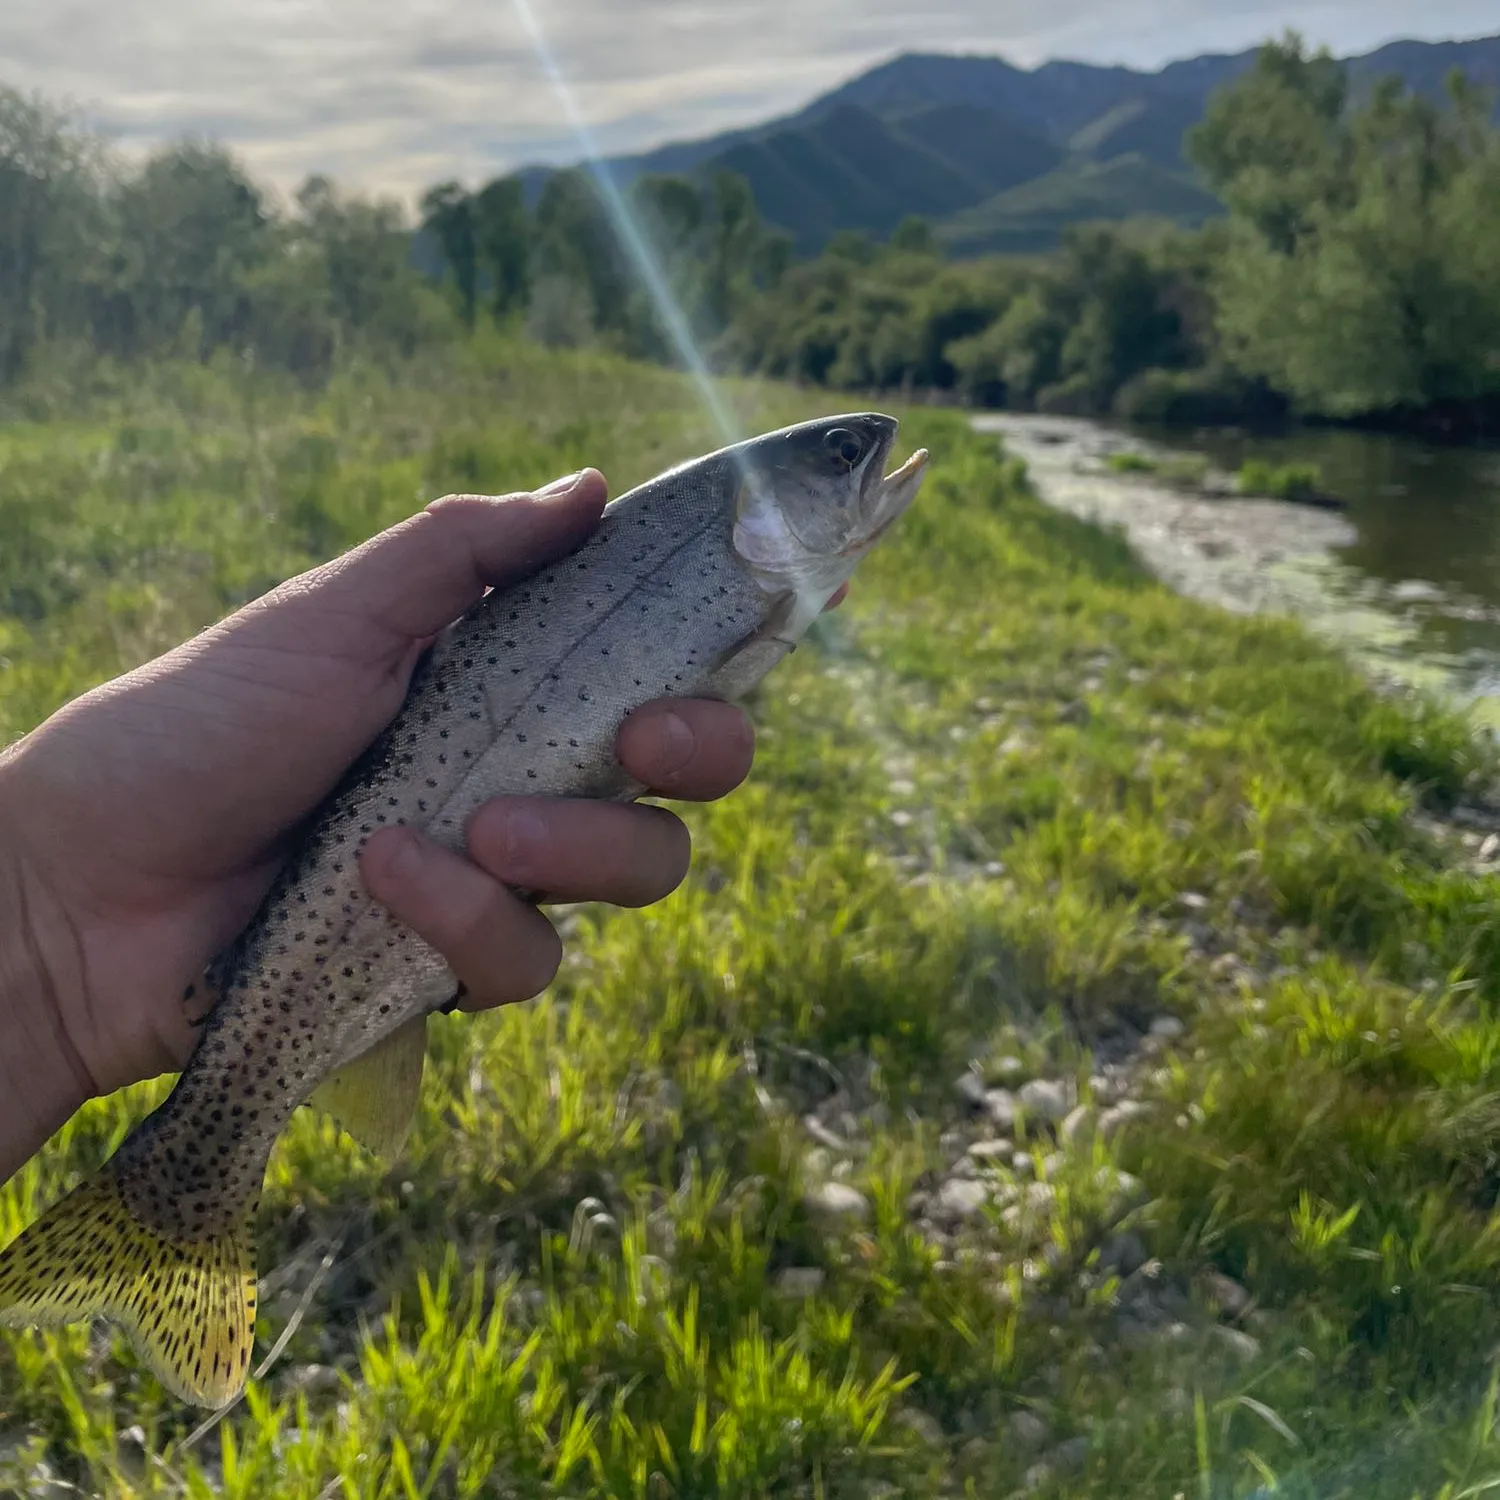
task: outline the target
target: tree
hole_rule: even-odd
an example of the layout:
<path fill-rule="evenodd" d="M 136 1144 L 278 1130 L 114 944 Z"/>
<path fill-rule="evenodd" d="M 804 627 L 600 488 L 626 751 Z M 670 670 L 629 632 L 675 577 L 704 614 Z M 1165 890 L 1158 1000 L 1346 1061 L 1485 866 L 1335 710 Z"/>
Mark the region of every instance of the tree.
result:
<path fill-rule="evenodd" d="M 154 153 L 137 176 L 127 179 L 115 192 L 116 237 L 107 274 L 105 321 L 124 354 L 139 353 L 171 346 L 197 358 L 222 345 L 245 348 L 252 339 L 250 280 L 277 250 L 277 233 L 261 192 L 227 151 L 216 145 L 188 141 Z"/>
<path fill-rule="evenodd" d="M 1187 133 L 1186 152 L 1234 213 L 1246 221 L 1279 253 L 1290 254 L 1311 231 L 1319 208 L 1350 201 L 1347 148 L 1339 129 L 1348 99 L 1344 68 L 1324 49 L 1309 57 L 1300 36 L 1290 31 L 1282 41 L 1263 46 L 1250 73 L 1213 96 L 1202 122 Z"/>
<path fill-rule="evenodd" d="M 929 223 L 919 216 L 911 215 L 903 219 L 891 235 L 889 243 L 892 249 L 899 252 L 930 256 L 935 256 L 940 253 L 938 244 Z"/>
<path fill-rule="evenodd" d="M 472 327 L 476 319 L 478 280 L 478 241 L 473 200 L 459 182 L 447 181 L 428 190 L 421 202 L 423 229 L 431 235 L 438 246 L 444 262 L 452 276 L 462 318 L 466 326 Z"/>
<path fill-rule="evenodd" d="M 548 295 L 561 300 L 566 288 L 586 306 L 593 327 L 608 334 L 620 334 L 625 327 L 629 295 L 629 275 L 614 227 L 594 182 L 584 170 L 575 169 L 553 173 L 545 183 L 536 210 L 532 250 L 534 279 L 558 283 Z"/>
<path fill-rule="evenodd" d="M 531 230 L 526 211 L 523 183 L 518 176 L 492 179 L 475 196 L 473 204 L 477 256 L 481 270 L 488 279 L 493 316 L 501 322 L 524 307 L 528 297 Z"/>
<path fill-rule="evenodd" d="M 81 132 L 67 115 L 38 100 L 0 86 L 0 380 L 14 378 L 36 345 L 44 338 L 86 330 L 88 310 L 85 290 L 97 275 L 106 232 L 102 190 L 106 163 L 99 145 Z"/>
<path fill-rule="evenodd" d="M 1492 355 L 1500 334 L 1500 293 L 1492 248 L 1500 234 L 1500 202 L 1495 195 L 1500 145 L 1483 101 L 1460 80 L 1452 85 L 1446 107 L 1410 93 L 1394 78 L 1380 83 L 1364 103 L 1351 109 L 1326 57 L 1307 59 L 1295 39 L 1264 50 L 1255 71 L 1217 98 L 1193 149 L 1232 209 L 1229 240 L 1213 282 L 1222 338 L 1235 363 L 1314 410 L 1338 415 L 1488 398 L 1500 392 L 1500 372 Z"/>

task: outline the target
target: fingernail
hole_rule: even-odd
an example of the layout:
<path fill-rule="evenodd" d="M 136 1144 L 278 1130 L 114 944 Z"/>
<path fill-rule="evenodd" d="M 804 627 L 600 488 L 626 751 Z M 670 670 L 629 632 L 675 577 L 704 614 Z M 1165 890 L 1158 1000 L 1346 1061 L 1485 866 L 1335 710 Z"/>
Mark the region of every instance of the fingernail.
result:
<path fill-rule="evenodd" d="M 541 815 L 529 809 L 521 808 L 510 811 L 506 816 L 501 835 L 504 864 L 509 875 L 520 875 L 530 869 L 547 839 L 547 827 Z"/>
<path fill-rule="evenodd" d="M 695 750 L 696 742 L 693 732 L 685 720 L 673 712 L 668 711 L 661 716 L 661 770 L 668 774 L 675 774 L 687 764 Z"/>
<path fill-rule="evenodd" d="M 566 494 L 576 487 L 584 471 L 580 470 L 555 480 L 535 493 L 540 497 L 559 497 Z"/>

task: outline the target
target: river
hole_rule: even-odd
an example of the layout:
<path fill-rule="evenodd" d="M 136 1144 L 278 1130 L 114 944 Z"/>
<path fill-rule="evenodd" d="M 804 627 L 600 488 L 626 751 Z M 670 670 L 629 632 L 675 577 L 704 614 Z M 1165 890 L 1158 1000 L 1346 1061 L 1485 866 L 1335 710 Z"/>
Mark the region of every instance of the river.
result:
<path fill-rule="evenodd" d="M 1037 491 L 1051 504 L 1124 529 L 1149 566 L 1173 586 L 1231 607 L 1293 613 L 1380 675 L 1437 690 L 1473 708 L 1477 718 L 1500 727 L 1500 448 L 1438 446 L 1410 438 L 1337 429 L 1296 429 L 1272 437 L 1233 431 L 1169 431 L 1012 414 L 986 414 L 973 419 L 980 430 L 997 432 L 1029 464 Z M 1120 475 L 1106 467 L 1108 455 L 1125 449 L 1154 455 L 1191 453 L 1206 456 L 1223 479 L 1248 459 L 1317 465 L 1325 489 L 1348 506 L 1344 514 L 1276 502 L 1184 494 L 1147 475 Z"/>

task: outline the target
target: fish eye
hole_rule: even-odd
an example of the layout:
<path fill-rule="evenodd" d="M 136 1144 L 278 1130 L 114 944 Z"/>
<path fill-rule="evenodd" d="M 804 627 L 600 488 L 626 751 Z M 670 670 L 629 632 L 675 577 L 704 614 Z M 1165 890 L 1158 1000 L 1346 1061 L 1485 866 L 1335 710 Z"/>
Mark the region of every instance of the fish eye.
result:
<path fill-rule="evenodd" d="M 856 435 L 848 429 L 837 428 L 832 430 L 825 436 L 824 446 L 845 468 L 852 469 L 864 454 L 864 445 Z"/>

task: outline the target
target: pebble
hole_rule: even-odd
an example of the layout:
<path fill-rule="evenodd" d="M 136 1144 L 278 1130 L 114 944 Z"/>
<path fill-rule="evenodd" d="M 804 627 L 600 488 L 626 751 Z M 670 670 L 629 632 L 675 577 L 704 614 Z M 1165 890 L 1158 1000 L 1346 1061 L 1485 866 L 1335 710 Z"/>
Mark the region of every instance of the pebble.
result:
<path fill-rule="evenodd" d="M 1123 1277 L 1129 1275 L 1145 1264 L 1148 1258 L 1148 1252 L 1142 1237 L 1134 1231 L 1124 1231 L 1110 1235 L 1100 1248 L 1099 1267 L 1105 1273 Z"/>
<path fill-rule="evenodd" d="M 778 1274 L 775 1283 L 775 1291 L 783 1297 L 804 1299 L 818 1294 L 822 1289 L 826 1279 L 825 1270 L 815 1267 L 787 1267 Z"/>
<path fill-rule="evenodd" d="M 802 1164 L 804 1172 L 809 1177 L 820 1178 L 829 1174 L 833 1164 L 833 1157 L 826 1147 L 819 1146 L 810 1149 L 804 1153 Z"/>
<path fill-rule="evenodd" d="M 833 1152 L 842 1152 L 848 1149 L 847 1142 L 827 1126 L 815 1115 L 809 1114 L 803 1118 L 803 1124 L 809 1135 L 822 1146 Z"/>
<path fill-rule="evenodd" d="M 977 1141 L 968 1146 L 968 1156 L 976 1162 L 987 1164 L 1000 1160 L 1009 1158 L 1013 1151 L 1013 1143 L 1004 1137 Z"/>
<path fill-rule="evenodd" d="M 1101 1106 L 1107 1106 L 1116 1102 L 1123 1096 L 1125 1085 L 1121 1080 L 1108 1074 L 1096 1074 L 1090 1078 L 1089 1089 L 1094 1101 Z"/>
<path fill-rule="evenodd" d="M 969 1220 L 980 1214 L 989 1196 L 987 1186 L 979 1181 L 951 1178 L 944 1182 L 933 1200 L 931 1211 L 936 1219 Z"/>
<path fill-rule="evenodd" d="M 1149 1029 L 1152 1036 L 1166 1041 L 1174 1041 L 1179 1039 L 1185 1034 L 1186 1026 L 1180 1018 L 1170 1015 L 1162 1015 L 1152 1021 Z"/>
<path fill-rule="evenodd" d="M 830 1181 L 819 1184 L 804 1195 L 803 1206 L 816 1215 L 833 1219 L 867 1220 L 870 1214 L 870 1203 L 863 1194 L 845 1183 Z"/>
<path fill-rule="evenodd" d="M 1240 1329 L 1218 1326 L 1213 1329 L 1214 1334 L 1235 1358 L 1242 1360 L 1251 1360 L 1259 1356 L 1262 1348 L 1258 1339 Z"/>
<path fill-rule="evenodd" d="M 1219 1272 L 1209 1272 L 1202 1279 L 1204 1291 L 1223 1314 L 1232 1319 L 1240 1318 L 1250 1307 L 1253 1299 L 1247 1289 L 1232 1278 Z"/>
<path fill-rule="evenodd" d="M 1018 1096 L 1019 1102 L 1027 1114 L 1055 1124 L 1061 1122 L 1070 1111 L 1071 1103 L 1068 1092 L 1060 1081 L 1045 1079 L 1034 1079 L 1021 1087 Z"/>
<path fill-rule="evenodd" d="M 1192 911 L 1202 911 L 1208 908 L 1209 902 L 1207 897 L 1198 892 L 1188 891 L 1179 894 L 1178 901 L 1183 908 Z"/>
<path fill-rule="evenodd" d="M 1002 1215 L 1002 1222 L 1010 1233 L 1018 1235 L 1033 1230 L 1039 1218 L 1045 1216 L 1055 1203 L 1055 1191 L 1050 1184 L 1037 1182 L 1028 1184 L 1024 1194 L 1019 1202 L 1005 1209 Z"/>
<path fill-rule="evenodd" d="M 941 1425 L 930 1414 L 915 1408 L 905 1407 L 898 1411 L 893 1418 L 896 1425 L 912 1433 L 929 1446 L 938 1447 L 944 1445 L 945 1439 Z"/>
<path fill-rule="evenodd" d="M 1095 1113 L 1089 1105 L 1078 1105 L 1063 1119 L 1058 1133 L 1060 1141 L 1066 1145 L 1075 1145 L 1083 1143 L 1093 1134 L 1096 1123 Z"/>
<path fill-rule="evenodd" d="M 1044 1461 L 1055 1470 L 1065 1472 L 1078 1470 L 1086 1464 L 1091 1446 L 1089 1438 L 1083 1434 L 1066 1440 L 1058 1445 L 1047 1454 Z"/>
<path fill-rule="evenodd" d="M 986 1071 L 987 1078 L 991 1083 L 1007 1084 L 1014 1083 L 1025 1078 L 1029 1070 L 1022 1059 L 1013 1055 L 1004 1055 L 992 1061 Z"/>
<path fill-rule="evenodd" d="M 1148 1116 L 1150 1112 L 1149 1107 L 1140 1101 L 1127 1099 L 1103 1112 L 1099 1119 L 1098 1129 L 1101 1136 L 1106 1141 L 1111 1139 L 1125 1127 Z"/>
<path fill-rule="evenodd" d="M 1041 1448 L 1047 1441 L 1050 1435 L 1050 1429 L 1047 1423 L 1033 1411 L 1023 1408 L 1012 1413 L 1007 1420 L 1007 1432 L 1010 1442 L 1022 1449 L 1031 1451 Z"/>
<path fill-rule="evenodd" d="M 984 1079 L 976 1072 L 970 1070 L 961 1075 L 955 1083 L 955 1088 L 961 1099 L 972 1108 L 981 1109 L 986 1105 L 986 1085 Z"/>
<path fill-rule="evenodd" d="M 336 1390 L 342 1386 L 342 1378 L 336 1369 L 320 1363 L 310 1363 L 293 1368 L 286 1377 L 286 1385 L 293 1391 L 311 1394 Z"/>
<path fill-rule="evenodd" d="M 1016 1098 L 1008 1089 L 997 1088 L 987 1090 L 983 1097 L 983 1104 L 992 1122 L 1001 1130 L 1009 1130 L 1014 1127 L 1016 1115 Z"/>
<path fill-rule="evenodd" d="M 1012 1156 L 1010 1166 L 1017 1176 L 1030 1177 L 1035 1175 L 1036 1165 L 1034 1158 L 1027 1152 L 1017 1152 Z"/>
<path fill-rule="evenodd" d="M 1028 1491 L 1036 1491 L 1047 1487 L 1055 1477 L 1053 1469 L 1044 1461 L 1031 1466 L 1026 1470 L 1023 1482 Z"/>

